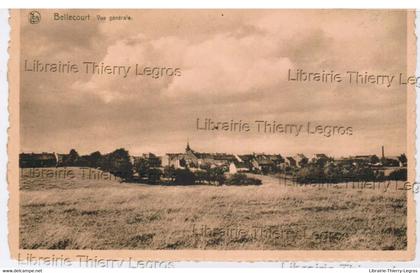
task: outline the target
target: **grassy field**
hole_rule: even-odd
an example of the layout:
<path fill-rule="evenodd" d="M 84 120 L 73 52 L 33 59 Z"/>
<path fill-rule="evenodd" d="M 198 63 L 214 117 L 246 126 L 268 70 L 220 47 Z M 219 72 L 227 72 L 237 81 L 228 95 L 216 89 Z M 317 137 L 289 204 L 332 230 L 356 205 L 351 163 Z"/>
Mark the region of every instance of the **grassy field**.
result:
<path fill-rule="evenodd" d="M 264 181 L 262 186 L 159 186 L 124 183 L 114 179 L 91 179 L 80 176 L 81 169 L 73 168 L 74 178 L 42 175 L 33 175 L 23 172 L 21 176 L 20 235 L 21 248 L 28 249 L 215 249 L 290 250 L 318 249 L 345 250 L 382 250 L 405 249 L 407 245 L 406 228 L 406 191 L 398 190 L 395 182 L 352 184 L 299 186 L 266 176 L 258 176 Z"/>

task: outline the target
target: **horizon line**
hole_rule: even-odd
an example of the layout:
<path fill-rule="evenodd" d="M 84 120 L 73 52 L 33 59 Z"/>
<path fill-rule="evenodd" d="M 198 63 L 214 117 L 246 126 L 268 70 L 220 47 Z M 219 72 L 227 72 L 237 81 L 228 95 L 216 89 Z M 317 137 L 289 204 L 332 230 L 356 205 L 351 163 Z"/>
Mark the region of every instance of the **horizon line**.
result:
<path fill-rule="evenodd" d="M 218 151 L 214 152 L 203 151 L 199 151 L 192 149 L 195 153 L 215 154 L 238 155 L 250 155 L 254 154 L 267 155 L 295 156 L 301 154 L 305 156 L 309 153 L 298 152 L 290 154 L 290 153 L 285 154 L 278 152 L 269 152 L 271 153 L 253 151 L 253 152 L 238 153 L 222 152 Z M 110 153 L 118 149 L 123 149 L 129 152 L 130 156 L 140 156 L 144 154 L 148 154 L 151 153 L 157 156 L 162 156 L 168 154 L 182 154 L 186 151 L 178 152 L 165 152 L 164 154 L 151 152 L 146 152 L 131 154 L 129 150 L 121 147 L 122 148 L 116 148 L 109 152 L 101 152 L 100 150 L 96 150 L 88 153 L 80 153 L 78 152 L 80 156 L 89 155 L 95 152 L 99 152 L 103 155 Z M 374 153 L 372 154 L 351 154 L 331 155 L 325 152 L 315 152 L 308 155 L 323 154 L 331 158 L 340 157 L 363 156 L 372 156 L 374 155 L 380 158 L 383 156 Z M 46 153 L 63 154 L 67 154 L 73 149 L 77 151 L 78 150 L 72 147 L 69 151 L 64 153 L 47 151 L 37 152 L 32 152 L 22 151 L 18 154 L 39 154 Z M 401 155 L 407 152 L 402 152 L 397 154 L 385 155 L 384 157 L 390 156 L 393 157 Z"/>

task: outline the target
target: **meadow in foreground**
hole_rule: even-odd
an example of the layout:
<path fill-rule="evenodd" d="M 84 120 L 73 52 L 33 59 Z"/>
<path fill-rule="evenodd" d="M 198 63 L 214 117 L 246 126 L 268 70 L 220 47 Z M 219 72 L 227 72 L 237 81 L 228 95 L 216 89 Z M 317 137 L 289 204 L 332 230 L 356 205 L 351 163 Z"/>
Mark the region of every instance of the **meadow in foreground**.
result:
<path fill-rule="evenodd" d="M 368 250 L 401 250 L 407 248 L 406 202 L 406 192 L 395 182 L 369 183 L 345 183 L 333 185 L 326 184 L 298 186 L 267 176 L 259 176 L 264 185 L 259 186 L 159 186 L 129 183 L 122 183 L 114 179 L 94 179 L 43 177 L 22 177 L 20 183 L 20 246 L 24 249 L 229 249 L 264 250 Z M 81 172 L 78 168 L 72 168 L 75 173 Z"/>

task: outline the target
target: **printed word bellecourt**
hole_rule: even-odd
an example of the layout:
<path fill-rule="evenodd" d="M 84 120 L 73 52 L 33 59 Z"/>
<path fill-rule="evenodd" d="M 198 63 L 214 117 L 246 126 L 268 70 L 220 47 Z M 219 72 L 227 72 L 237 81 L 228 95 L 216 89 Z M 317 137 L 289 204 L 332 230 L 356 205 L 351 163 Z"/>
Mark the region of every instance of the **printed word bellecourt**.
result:
<path fill-rule="evenodd" d="M 251 122 L 247 121 L 239 120 L 218 121 L 211 118 L 197 118 L 196 123 L 196 129 L 200 131 L 206 131 L 235 132 L 242 133 L 253 132 L 265 134 L 274 134 L 296 136 L 296 137 L 305 135 L 314 136 L 318 135 L 319 136 L 329 137 L 334 136 L 349 136 L 353 135 L 353 127 L 344 125 L 318 124 L 314 122 L 296 123 L 274 121 L 256 120 Z"/>

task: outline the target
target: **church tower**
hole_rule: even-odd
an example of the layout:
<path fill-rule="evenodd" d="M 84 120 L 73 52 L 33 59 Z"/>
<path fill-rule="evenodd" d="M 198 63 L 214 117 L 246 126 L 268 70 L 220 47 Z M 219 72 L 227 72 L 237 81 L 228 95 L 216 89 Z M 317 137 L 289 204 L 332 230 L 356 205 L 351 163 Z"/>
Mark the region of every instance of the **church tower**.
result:
<path fill-rule="evenodd" d="M 191 151 L 191 149 L 189 144 L 189 140 L 187 140 L 187 145 L 185 150 L 186 152 Z"/>

